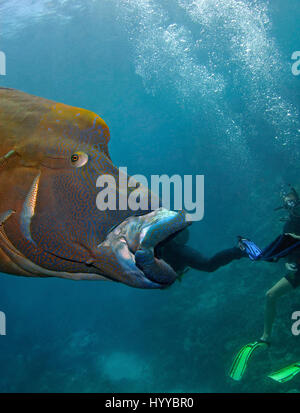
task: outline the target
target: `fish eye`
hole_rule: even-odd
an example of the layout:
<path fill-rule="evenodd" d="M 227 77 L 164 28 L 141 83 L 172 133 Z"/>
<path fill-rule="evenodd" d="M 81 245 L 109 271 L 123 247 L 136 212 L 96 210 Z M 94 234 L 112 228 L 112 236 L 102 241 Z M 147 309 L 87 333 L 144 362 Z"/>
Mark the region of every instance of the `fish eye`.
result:
<path fill-rule="evenodd" d="M 87 154 L 83 152 L 77 152 L 73 154 L 72 154 L 71 158 L 71 162 L 72 166 L 79 168 L 84 166 L 88 161 L 88 159 L 89 159 Z"/>

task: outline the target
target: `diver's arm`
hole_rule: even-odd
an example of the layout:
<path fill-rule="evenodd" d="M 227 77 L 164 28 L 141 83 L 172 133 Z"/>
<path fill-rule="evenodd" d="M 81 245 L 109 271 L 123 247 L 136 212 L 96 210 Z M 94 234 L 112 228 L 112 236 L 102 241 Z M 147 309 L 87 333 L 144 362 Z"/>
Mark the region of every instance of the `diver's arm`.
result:
<path fill-rule="evenodd" d="M 168 262 L 175 270 L 175 271 L 180 268 L 181 269 L 188 267 L 201 271 L 212 272 L 216 271 L 219 267 L 224 266 L 228 264 L 234 260 L 239 259 L 246 256 L 244 252 L 237 247 L 230 248 L 217 253 L 213 257 L 209 258 L 204 257 L 200 252 L 190 246 L 178 244 L 175 242 L 171 242 L 165 245 L 161 254 L 162 258 Z"/>
<path fill-rule="evenodd" d="M 189 267 L 202 271 L 211 272 L 217 271 L 216 270 L 221 267 L 227 265 L 233 261 L 245 257 L 245 253 L 237 247 L 232 248 L 223 250 L 217 253 L 210 258 L 206 258 L 202 257 L 202 261 L 199 262 L 199 252 L 191 248 L 190 247 L 190 251 L 186 251 L 186 255 L 189 260 Z"/>

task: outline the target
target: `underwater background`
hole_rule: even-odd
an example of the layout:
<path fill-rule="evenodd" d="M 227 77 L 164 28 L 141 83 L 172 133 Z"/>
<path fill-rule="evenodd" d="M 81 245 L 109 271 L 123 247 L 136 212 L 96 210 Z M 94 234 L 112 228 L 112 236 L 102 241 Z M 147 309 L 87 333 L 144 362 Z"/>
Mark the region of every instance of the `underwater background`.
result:
<path fill-rule="evenodd" d="M 300 132 L 300 77 L 292 74 L 292 53 L 300 49 L 299 0 L 54 0 L 7 0 L 0 2 L 0 50 L 5 52 L 7 60 L 7 75 L 0 78 L 1 85 L 16 88 L 39 96 L 96 111 L 107 123 L 111 131 L 110 151 L 113 162 L 119 166 L 127 166 L 129 174 L 205 174 L 205 218 L 191 226 L 189 243 L 208 256 L 236 244 L 236 236 L 242 233 L 264 247 L 282 230 L 281 213 L 273 211 L 280 203 L 280 189 L 287 184 L 300 184 L 299 142 Z M 269 352 L 255 354 L 242 382 L 233 382 L 227 375 L 234 355 L 242 345 L 259 337 L 262 331 L 265 292 L 284 275 L 284 264 L 253 263 L 242 259 L 212 273 L 190 271 L 170 288 L 163 291 L 139 290 L 115 283 L 72 281 L 57 279 L 33 279 L 0 274 L 0 310 L 6 313 L 8 335 L 0 337 L 0 392 L 300 392 L 300 376 L 285 384 L 276 383 L 267 378 L 268 373 L 300 358 L 299 338 L 291 333 L 292 311 L 300 311 L 299 290 L 281 299 L 275 324 L 273 344 Z"/>

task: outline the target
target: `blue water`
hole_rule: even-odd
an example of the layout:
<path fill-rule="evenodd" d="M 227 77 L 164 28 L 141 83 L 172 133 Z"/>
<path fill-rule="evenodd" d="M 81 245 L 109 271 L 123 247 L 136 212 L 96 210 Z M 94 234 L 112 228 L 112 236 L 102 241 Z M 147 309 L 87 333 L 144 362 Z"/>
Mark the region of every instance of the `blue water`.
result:
<path fill-rule="evenodd" d="M 109 126 L 111 134 L 110 152 L 115 165 L 127 166 L 130 174 L 205 174 L 205 219 L 192 225 L 190 243 L 207 255 L 235 244 L 236 234 L 245 234 L 263 245 L 277 235 L 282 225 L 273 209 L 280 201 L 279 194 L 282 184 L 299 183 L 300 77 L 292 74 L 292 53 L 300 48 L 298 0 L 127 0 L 61 1 L 8 0 L 0 3 L 0 50 L 6 53 L 8 75 L 0 77 L 1 85 L 98 112 Z M 113 283 L 77 282 L 55 279 L 30 279 L 0 274 L 0 309 L 7 315 L 7 336 L 0 336 L 0 392 L 39 392 L 130 392 L 279 392 L 300 391 L 300 377 L 281 385 L 265 378 L 268 372 L 300 358 L 299 338 L 291 335 L 291 313 L 299 309 L 299 292 L 282 299 L 274 329 L 274 344 L 269 356 L 259 354 L 243 382 L 235 383 L 228 378 L 228 370 L 233 356 L 240 346 L 257 338 L 262 328 L 265 291 L 284 275 L 284 265 L 253 264 L 243 259 L 211 274 L 190 271 L 181 281 L 164 291 L 144 291 Z"/>

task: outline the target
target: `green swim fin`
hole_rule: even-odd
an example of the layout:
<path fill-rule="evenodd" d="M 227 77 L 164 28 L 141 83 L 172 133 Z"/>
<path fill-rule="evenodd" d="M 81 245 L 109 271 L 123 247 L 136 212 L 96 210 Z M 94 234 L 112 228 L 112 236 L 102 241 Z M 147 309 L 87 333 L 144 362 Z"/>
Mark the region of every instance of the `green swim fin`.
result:
<path fill-rule="evenodd" d="M 232 379 L 237 381 L 241 380 L 244 374 L 248 364 L 248 362 L 254 351 L 259 348 L 268 344 L 265 342 L 259 341 L 255 341 L 257 342 L 247 344 L 240 349 L 240 350 L 234 359 L 230 370 L 229 375 Z"/>
<path fill-rule="evenodd" d="M 278 382 L 283 383 L 284 383 L 294 378 L 300 371 L 300 361 L 299 361 L 283 368 L 275 372 L 268 375 L 268 377 Z"/>

